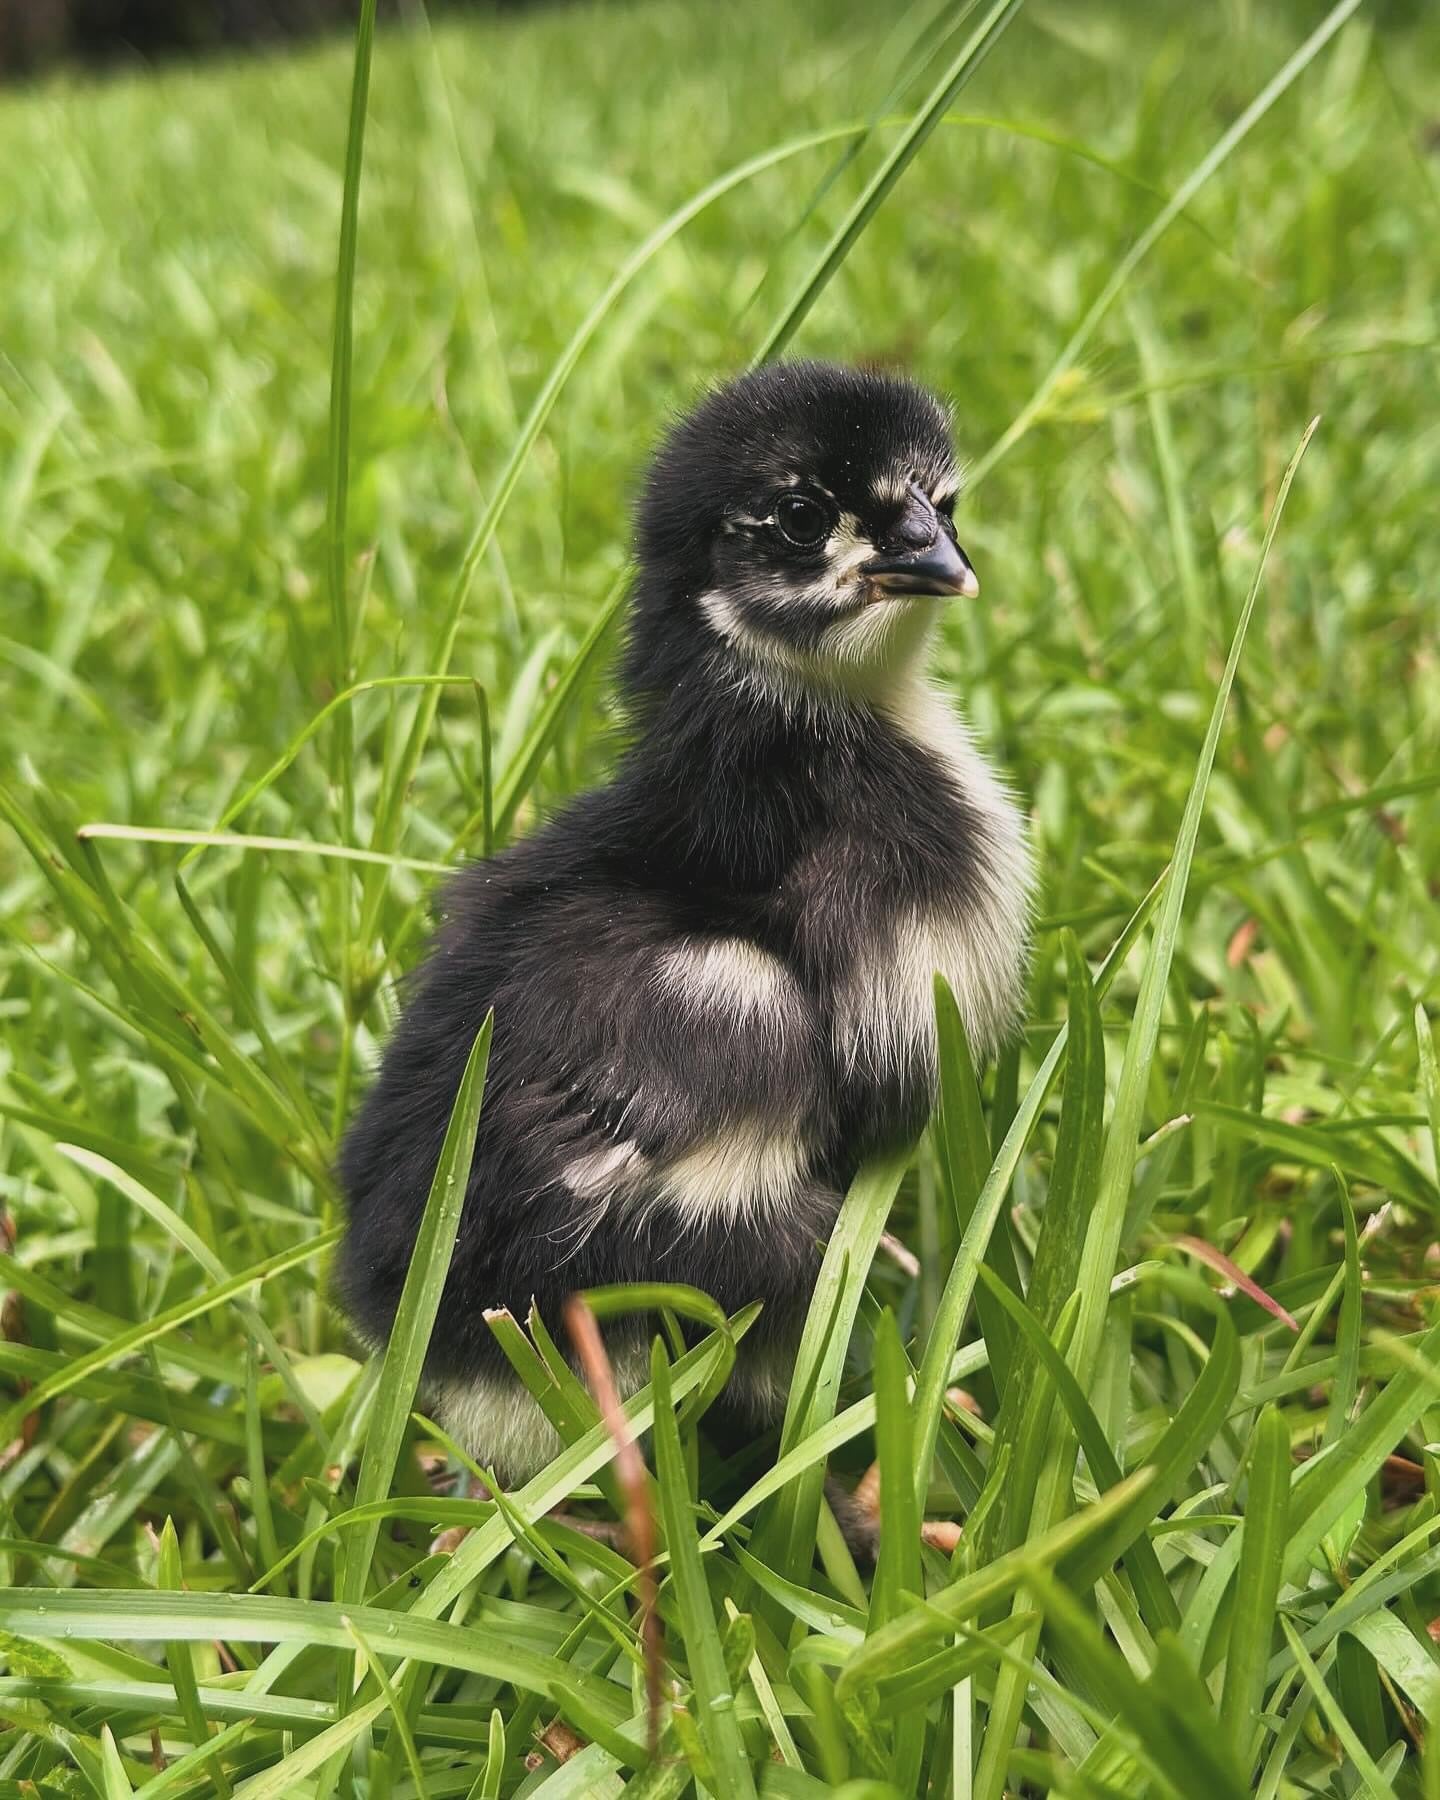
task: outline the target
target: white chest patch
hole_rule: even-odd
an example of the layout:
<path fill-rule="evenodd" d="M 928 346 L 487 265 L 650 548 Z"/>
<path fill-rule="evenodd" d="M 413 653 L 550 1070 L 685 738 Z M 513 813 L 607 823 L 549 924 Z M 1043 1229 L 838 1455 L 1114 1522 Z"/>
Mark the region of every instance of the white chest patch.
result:
<path fill-rule="evenodd" d="M 668 951 L 659 962 L 658 981 L 663 996 L 697 1017 L 718 1014 L 731 1023 L 742 1023 L 747 1029 L 777 1032 L 796 1025 L 803 1018 L 803 1000 L 794 978 L 779 959 L 741 937 L 720 937 L 699 942 L 681 944 Z"/>
<path fill-rule="evenodd" d="M 963 722 L 938 694 L 917 681 L 899 694 L 886 711 L 895 728 L 925 751 L 935 765 L 937 778 L 950 784 L 974 821 L 975 858 L 965 889 L 943 904 L 905 910 L 858 946 L 850 973 L 837 998 L 835 1025 L 837 1049 L 848 1066 L 880 1077 L 901 1075 L 919 1061 L 932 1072 L 935 1065 L 933 977 L 939 971 L 955 994 L 973 1053 L 978 1060 L 995 1050 L 1013 1024 L 1022 1001 L 1033 873 L 1020 810 L 974 744 Z"/>
<path fill-rule="evenodd" d="M 654 1201 L 672 1207 L 683 1221 L 695 1225 L 719 1215 L 733 1219 L 752 1218 L 791 1203 L 805 1178 L 809 1150 L 797 1131 L 779 1132 L 758 1122 L 742 1122 L 709 1138 L 675 1159 L 661 1171 Z"/>
<path fill-rule="evenodd" d="M 575 1198 L 585 1204 L 566 1240 L 572 1251 L 590 1236 L 613 1204 L 641 1214 L 662 1210 L 673 1216 L 678 1234 L 718 1217 L 753 1219 L 790 1205 L 806 1181 L 810 1155 L 798 1111 L 792 1119 L 744 1118 L 718 1123 L 710 1134 L 667 1157 L 649 1157 L 625 1139 L 574 1156 L 564 1167 L 563 1178 Z M 756 1037 L 778 1038 L 808 1029 L 804 995 L 783 961 L 744 937 L 721 936 L 679 940 L 658 959 L 651 979 L 657 1002 L 738 1047 Z"/>

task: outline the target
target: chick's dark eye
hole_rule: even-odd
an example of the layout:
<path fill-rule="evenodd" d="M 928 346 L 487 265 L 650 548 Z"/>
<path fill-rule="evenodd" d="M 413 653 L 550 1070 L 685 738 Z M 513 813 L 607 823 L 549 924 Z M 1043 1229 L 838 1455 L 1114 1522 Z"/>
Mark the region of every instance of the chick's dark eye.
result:
<path fill-rule="evenodd" d="M 782 533 L 791 543 L 801 547 L 815 547 L 829 534 L 831 522 L 828 512 L 819 502 L 804 495 L 791 493 L 782 496 L 776 504 L 775 517 Z"/>

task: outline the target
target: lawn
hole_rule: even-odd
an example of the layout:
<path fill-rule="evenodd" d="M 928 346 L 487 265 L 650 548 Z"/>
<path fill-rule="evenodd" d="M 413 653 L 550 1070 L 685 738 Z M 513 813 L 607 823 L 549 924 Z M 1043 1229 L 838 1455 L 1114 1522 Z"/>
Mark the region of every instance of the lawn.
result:
<path fill-rule="evenodd" d="M 1232 0 L 1216 6 L 863 4 L 859 0 L 647 1 L 394 24 L 375 37 L 362 164 L 350 125 L 354 45 L 0 96 L 0 674 L 0 1194 L 7 1222 L 0 1374 L 0 1795 L 711 1796 L 1440 1796 L 1440 1168 L 1440 528 L 1440 34 L 1425 6 Z M 985 598 L 947 614 L 939 668 L 1028 805 L 1043 880 L 1024 1041 L 978 1079 L 949 1030 L 940 1116 L 911 1158 L 866 1169 L 847 1201 L 816 1300 L 783 1437 L 724 1455 L 699 1416 L 746 1317 L 662 1350 L 638 1407 L 659 1545 L 660 1706 L 652 1754 L 636 1571 L 617 1549 L 545 1514 L 623 1515 L 610 1440 L 590 1401 L 519 1340 L 569 1446 L 545 1476 L 492 1503 L 413 1404 L 431 1279 L 383 1365 L 358 1351 L 328 1295 L 335 1141 L 374 1065 L 445 868 L 515 835 L 610 764 L 621 726 L 609 680 L 632 494 L 656 430 L 703 385 L 787 341 L 798 351 L 903 365 L 950 398 L 971 480 L 958 514 Z M 876 1569 L 856 1569 L 820 1496 L 824 1459 L 851 1481 L 878 1456 L 887 1530 Z M 352 326 L 336 259 L 346 192 L 359 178 Z M 919 1544 L 919 1510 L 964 1523 L 953 1558 Z"/>

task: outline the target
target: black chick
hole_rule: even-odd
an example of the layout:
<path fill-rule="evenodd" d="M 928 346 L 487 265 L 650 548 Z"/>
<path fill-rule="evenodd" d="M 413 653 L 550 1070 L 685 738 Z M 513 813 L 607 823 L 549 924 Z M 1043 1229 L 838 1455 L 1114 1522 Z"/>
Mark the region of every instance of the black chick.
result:
<path fill-rule="evenodd" d="M 948 704 L 922 678 L 937 599 L 979 592 L 951 520 L 959 483 L 944 410 L 927 392 L 891 375 L 807 362 L 772 366 L 714 392 L 670 434 L 652 465 L 638 514 L 638 576 L 623 677 L 636 737 L 609 785 L 578 797 L 536 836 L 460 873 L 446 893 L 446 916 L 341 1156 L 350 1223 L 340 1260 L 340 1291 L 362 1334 L 379 1343 L 389 1331 L 466 1054 L 487 1008 L 496 1011 L 492 1056 L 468 1193 L 427 1367 L 427 1399 L 438 1417 L 506 1482 L 527 1478 L 558 1444 L 496 1345 L 483 1315 L 503 1305 L 522 1318 L 533 1300 L 553 1333 L 568 1292 L 626 1280 L 693 1283 L 730 1311 L 759 1298 L 765 1309 L 744 1344 L 725 1402 L 758 1426 L 782 1413 L 798 1334 L 841 1195 L 863 1156 L 920 1128 L 934 1089 L 933 971 L 950 979 L 977 1055 L 993 1050 L 1016 1019 L 1024 973 L 1030 869 L 1020 814 Z M 644 1381 L 643 1324 L 610 1336 L 622 1388 Z"/>

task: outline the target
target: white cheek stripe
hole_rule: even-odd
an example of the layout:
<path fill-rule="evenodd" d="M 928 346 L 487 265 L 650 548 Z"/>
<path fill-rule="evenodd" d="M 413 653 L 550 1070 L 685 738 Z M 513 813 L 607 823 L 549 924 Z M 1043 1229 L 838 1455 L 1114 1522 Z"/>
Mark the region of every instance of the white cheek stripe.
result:
<path fill-rule="evenodd" d="M 852 513 L 842 512 L 825 546 L 826 561 L 837 600 L 842 583 L 848 585 L 849 579 L 859 567 L 875 555 L 874 545 L 861 529 L 859 519 Z"/>
<path fill-rule="evenodd" d="M 718 636 L 739 653 L 741 685 L 751 685 L 766 698 L 806 712 L 846 694 L 868 694 L 917 675 L 936 616 L 934 600 L 900 598 L 854 608 L 851 594 L 837 591 L 850 585 L 832 579 L 823 585 L 793 593 L 790 597 L 836 604 L 838 615 L 813 652 L 802 650 L 770 632 L 755 630 L 744 617 L 741 601 L 722 589 L 711 590 L 699 598 L 699 609 Z"/>

